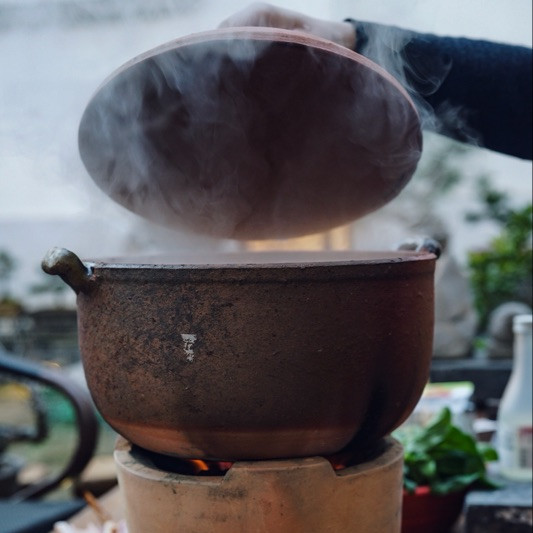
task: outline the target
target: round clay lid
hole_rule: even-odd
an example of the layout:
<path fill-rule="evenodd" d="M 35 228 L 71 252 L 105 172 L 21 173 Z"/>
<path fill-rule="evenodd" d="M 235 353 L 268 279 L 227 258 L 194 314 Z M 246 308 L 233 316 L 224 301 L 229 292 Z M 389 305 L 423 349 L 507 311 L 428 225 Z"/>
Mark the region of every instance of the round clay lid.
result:
<path fill-rule="evenodd" d="M 371 61 L 334 43 L 297 32 L 263 28 L 226 28 L 178 39 L 139 56 L 121 67 L 103 83 L 86 107 L 79 129 L 79 150 L 90 176 L 110 197 L 134 212 L 158 223 L 227 238 L 250 239 L 290 237 L 322 231 L 354 220 L 384 205 L 399 193 L 415 171 L 422 145 L 420 125 L 415 106 L 398 82 Z"/>

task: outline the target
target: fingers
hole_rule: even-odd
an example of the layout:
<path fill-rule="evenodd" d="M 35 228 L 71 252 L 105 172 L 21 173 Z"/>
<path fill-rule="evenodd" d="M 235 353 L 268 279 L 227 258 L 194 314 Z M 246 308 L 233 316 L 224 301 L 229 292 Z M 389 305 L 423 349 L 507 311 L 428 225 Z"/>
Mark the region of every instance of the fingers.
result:
<path fill-rule="evenodd" d="M 302 31 L 337 43 L 352 49 L 355 45 L 355 31 L 353 25 L 345 22 L 334 22 L 311 17 L 300 13 L 261 2 L 256 2 L 226 19 L 220 23 L 219 28 L 252 26 L 257 27 L 266 27 Z"/>
<path fill-rule="evenodd" d="M 241 27 L 245 26 L 266 27 L 270 27 L 284 29 L 302 29 L 306 26 L 306 22 L 309 18 L 302 14 L 261 2 L 256 2 L 232 15 L 220 23 L 218 27 Z"/>
<path fill-rule="evenodd" d="M 220 23 L 218 26 L 222 28 L 227 27 L 260 26 L 269 26 L 268 22 L 269 18 L 269 11 L 272 6 L 264 3 L 256 2 L 235 13 Z"/>

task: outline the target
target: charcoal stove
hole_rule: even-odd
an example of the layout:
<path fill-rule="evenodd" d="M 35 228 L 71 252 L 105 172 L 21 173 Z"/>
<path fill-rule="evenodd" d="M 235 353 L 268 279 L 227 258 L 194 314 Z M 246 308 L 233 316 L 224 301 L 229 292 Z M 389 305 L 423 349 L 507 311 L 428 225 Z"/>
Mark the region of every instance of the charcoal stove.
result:
<path fill-rule="evenodd" d="M 374 453 L 364 462 L 350 466 L 335 465 L 334 459 L 321 457 L 260 461 L 237 461 L 212 475 L 207 462 L 197 464 L 198 474 L 182 474 L 188 469 L 179 460 L 158 455 L 138 448 L 122 438 L 117 443 L 114 454 L 120 487 L 125 503 L 125 510 L 129 533 L 171 533 L 175 532 L 216 533 L 399 533 L 401 525 L 401 509 L 403 452 L 401 446 L 391 438 L 386 438 L 376 445 Z"/>

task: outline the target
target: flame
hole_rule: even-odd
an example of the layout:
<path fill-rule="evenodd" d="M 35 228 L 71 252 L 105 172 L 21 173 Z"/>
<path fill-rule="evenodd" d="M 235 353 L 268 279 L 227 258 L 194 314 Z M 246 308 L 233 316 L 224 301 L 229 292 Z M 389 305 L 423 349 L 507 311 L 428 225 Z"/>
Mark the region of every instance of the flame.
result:
<path fill-rule="evenodd" d="M 348 450 L 343 450 L 336 453 L 325 457 L 330 463 L 334 471 L 339 471 L 345 469 L 353 464 L 353 454 Z"/>
<path fill-rule="evenodd" d="M 198 459 L 189 459 L 185 461 L 189 466 L 188 475 L 224 475 L 232 466 L 234 462 L 224 461 L 206 461 Z M 341 452 L 325 457 L 330 463 L 334 471 L 339 471 L 351 466 L 350 456 L 349 452 Z"/>
<path fill-rule="evenodd" d="M 195 474 L 199 474 L 201 472 L 210 470 L 209 469 L 209 467 L 205 461 L 200 460 L 196 459 L 193 459 L 189 461 L 193 468 Z"/>
<path fill-rule="evenodd" d="M 343 459 L 331 459 L 329 460 L 332 467 L 335 471 L 337 471 L 342 470 L 346 468 L 346 463 Z"/>
<path fill-rule="evenodd" d="M 193 475 L 223 475 L 230 469 L 234 462 L 222 461 L 207 461 L 196 459 L 188 459 L 187 462 L 191 470 Z"/>

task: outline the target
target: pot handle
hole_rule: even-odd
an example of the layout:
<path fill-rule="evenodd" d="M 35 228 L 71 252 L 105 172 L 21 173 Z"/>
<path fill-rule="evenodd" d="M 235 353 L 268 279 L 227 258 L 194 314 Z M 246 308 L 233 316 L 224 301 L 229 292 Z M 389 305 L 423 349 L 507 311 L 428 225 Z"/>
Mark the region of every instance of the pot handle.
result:
<path fill-rule="evenodd" d="M 64 248 L 54 247 L 48 251 L 41 264 L 43 271 L 51 275 L 59 275 L 77 294 L 81 292 L 89 292 L 94 281 L 91 268 L 85 265 L 76 254 Z"/>
<path fill-rule="evenodd" d="M 442 252 L 442 247 L 440 243 L 434 239 L 427 237 L 421 237 L 423 238 L 416 239 L 406 240 L 400 243 L 397 247 L 398 250 L 410 250 L 420 252 L 424 252 L 433 253 L 438 260 Z"/>

